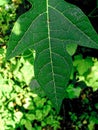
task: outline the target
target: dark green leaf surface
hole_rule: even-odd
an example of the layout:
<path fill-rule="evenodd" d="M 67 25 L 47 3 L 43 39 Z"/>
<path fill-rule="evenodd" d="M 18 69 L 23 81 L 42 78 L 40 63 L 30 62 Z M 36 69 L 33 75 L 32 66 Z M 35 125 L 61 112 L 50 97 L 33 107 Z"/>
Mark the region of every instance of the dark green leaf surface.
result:
<path fill-rule="evenodd" d="M 28 0 L 32 3 L 32 8 L 26 13 L 21 16 L 17 21 L 12 31 L 12 34 L 9 41 L 8 45 L 7 58 L 10 58 L 16 56 L 20 54 L 29 48 L 34 48 L 36 52 L 35 65 L 35 76 L 39 83 L 53 103 L 57 111 L 59 111 L 60 107 L 61 104 L 64 97 L 64 91 L 69 79 L 71 71 L 72 65 L 71 56 L 67 53 L 66 48 L 66 44 L 70 44 L 71 47 L 71 43 L 77 44 L 83 46 L 94 48 L 98 48 L 98 37 L 96 32 L 95 32 L 88 19 L 80 9 L 75 6 L 68 3 L 63 0 L 45 0 L 41 1 L 37 0 Z"/>

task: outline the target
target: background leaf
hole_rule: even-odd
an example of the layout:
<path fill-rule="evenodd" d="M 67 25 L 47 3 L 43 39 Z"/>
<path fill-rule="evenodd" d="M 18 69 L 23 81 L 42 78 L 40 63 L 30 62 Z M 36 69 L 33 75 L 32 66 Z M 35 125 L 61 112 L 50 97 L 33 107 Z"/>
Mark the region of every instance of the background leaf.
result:
<path fill-rule="evenodd" d="M 77 48 L 77 44 L 72 44 L 72 42 L 70 46 L 70 44 L 66 44 L 66 49 L 68 53 L 72 56 L 74 54 L 75 54 Z"/>
<path fill-rule="evenodd" d="M 8 3 L 10 1 L 8 0 L 0 0 L 0 6 L 1 6 Z"/>

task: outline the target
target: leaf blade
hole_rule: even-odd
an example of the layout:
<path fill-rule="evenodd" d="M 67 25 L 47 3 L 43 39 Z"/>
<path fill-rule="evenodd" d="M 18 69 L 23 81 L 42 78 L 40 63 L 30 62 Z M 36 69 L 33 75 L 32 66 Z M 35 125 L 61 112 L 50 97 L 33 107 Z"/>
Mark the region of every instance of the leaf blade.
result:
<path fill-rule="evenodd" d="M 33 6 L 32 7 L 28 12 L 20 17 L 16 23 L 13 29 L 12 34 L 10 38 L 9 43 L 7 54 L 7 58 L 12 58 L 10 57 L 16 56 L 23 52 L 27 49 L 32 47 L 34 48 L 36 52 L 35 65 L 35 74 L 36 78 L 41 86 L 47 94 L 49 98 L 50 98 L 56 109 L 58 111 L 60 110 L 60 106 L 64 97 L 65 90 L 69 79 L 72 67 L 72 61 L 70 55 L 67 53 L 66 48 L 66 44 L 70 44 L 71 46 L 71 43 L 93 48 L 98 48 L 98 36 L 96 32 L 95 32 L 88 19 L 83 13 L 80 9 L 75 6 L 63 1 L 64 0 L 45 0 L 41 1 L 37 0 L 29 0 Z M 10 45 L 13 44 L 12 46 Z"/>
<path fill-rule="evenodd" d="M 55 108 L 59 111 L 61 104 L 65 94 L 65 88 L 68 82 L 70 76 L 72 65 L 71 57 L 69 56 L 65 50 L 63 43 L 63 42 L 58 41 L 58 44 L 56 40 L 56 43 L 52 38 L 51 43 L 51 56 L 50 53 L 49 47 L 48 45 L 48 49 L 45 49 L 40 52 L 40 51 L 38 52 L 37 50 L 39 50 L 38 47 L 36 49 L 36 54 L 35 65 L 35 72 L 36 78 L 41 86 L 44 90 L 45 92 L 52 102 Z M 47 42 L 45 42 L 45 44 L 50 44 Z M 55 47 L 54 43 L 58 45 Z M 43 63 L 41 62 L 42 60 L 43 62 Z M 44 48 L 43 46 L 42 48 Z M 42 44 L 41 45 L 42 47 Z"/>

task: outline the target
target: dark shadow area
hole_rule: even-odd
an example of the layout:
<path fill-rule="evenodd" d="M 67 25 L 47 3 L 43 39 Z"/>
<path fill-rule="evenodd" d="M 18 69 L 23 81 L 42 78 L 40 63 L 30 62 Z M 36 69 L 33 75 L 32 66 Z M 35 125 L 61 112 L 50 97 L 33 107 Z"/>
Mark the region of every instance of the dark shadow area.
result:
<path fill-rule="evenodd" d="M 31 10 L 29 9 L 33 6 L 30 4 L 31 3 L 26 0 L 22 0 L 24 1 L 18 6 L 20 7 L 18 7 L 16 12 L 17 16 L 16 18 L 17 18 L 21 15 L 29 10 Z"/>
<path fill-rule="evenodd" d="M 82 130 L 89 130 L 88 127 L 90 123 L 90 121 L 95 121 L 95 118 L 97 121 L 98 116 L 98 107 L 97 109 L 96 105 L 98 102 L 98 90 L 94 92 L 93 91 L 91 87 L 87 87 L 83 89 L 80 94 L 79 98 L 69 99 L 65 98 L 63 101 L 61 109 L 60 114 L 63 118 L 63 120 L 61 122 L 61 126 L 62 130 L 77 130 L 75 129 Z M 93 130 L 97 130 L 98 129 L 98 125 L 97 122 L 94 125 L 95 129 Z"/>
<path fill-rule="evenodd" d="M 78 46 L 77 49 L 76 53 L 75 54 L 75 55 L 82 54 L 84 59 L 85 58 L 88 56 L 91 57 L 98 58 L 98 49 L 89 48 L 80 46 Z"/>

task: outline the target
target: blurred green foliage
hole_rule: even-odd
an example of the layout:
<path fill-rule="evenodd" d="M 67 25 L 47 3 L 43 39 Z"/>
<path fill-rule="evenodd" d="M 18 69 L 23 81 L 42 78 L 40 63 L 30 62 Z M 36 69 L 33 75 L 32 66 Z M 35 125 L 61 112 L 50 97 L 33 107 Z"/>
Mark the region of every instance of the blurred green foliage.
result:
<path fill-rule="evenodd" d="M 77 77 L 78 81 L 82 81 L 85 82 L 86 85 L 92 87 L 95 92 L 98 88 L 98 59 L 97 58 L 89 57 L 83 58 L 83 56 L 81 55 L 76 55 L 74 58 L 74 62 L 73 63 L 74 67 L 74 71 L 72 71 L 78 73 L 76 75 L 76 79 Z"/>
<path fill-rule="evenodd" d="M 61 118 L 57 115 L 56 116 L 56 112 L 53 110 L 51 102 L 43 95 L 42 97 L 39 96 L 33 92 L 32 92 L 28 86 L 32 77 L 33 71 L 33 67 L 28 60 L 26 60 L 22 57 L 15 58 L 11 60 L 8 62 L 5 61 L 5 56 L 6 50 L 5 46 L 1 48 L 0 49 L 0 130 L 4 130 L 8 129 L 9 130 L 21 128 L 22 129 L 27 128 L 27 130 L 37 129 L 40 130 L 45 127 L 46 128 L 47 126 L 54 129 L 55 130 L 60 127 L 60 122 L 59 122 Z"/>
<path fill-rule="evenodd" d="M 98 105 L 97 101 L 98 99 L 97 95 L 98 89 L 98 60 L 97 58 L 89 57 L 88 56 L 84 58 L 83 57 L 81 54 L 74 56 L 73 67 L 74 65 L 73 70 L 70 79 L 71 79 L 71 83 L 68 86 L 66 90 L 67 92 L 68 100 L 69 98 L 72 102 L 72 99 L 76 99 L 76 101 L 78 100 L 78 104 L 79 102 L 80 103 L 80 107 L 79 108 L 80 112 L 78 114 L 78 111 L 75 112 L 74 110 L 72 111 L 69 110 L 69 115 L 71 120 L 73 124 L 74 129 L 77 130 L 81 129 L 82 128 L 86 130 L 94 130 L 96 123 L 98 126 L 98 113 L 97 115 L 98 109 Z M 78 105 L 76 102 L 77 108 L 79 105 L 79 104 Z"/>
<path fill-rule="evenodd" d="M 67 90 L 68 94 L 69 99 L 70 98 L 74 98 L 79 97 L 81 90 L 88 86 L 92 88 L 94 92 L 95 91 L 98 90 L 98 59 L 93 57 L 89 57 L 87 56 L 86 58 L 82 58 L 84 57 L 80 54 L 79 55 L 75 55 L 74 57 L 73 64 L 73 68 L 72 73 L 70 79 L 71 80 L 75 81 L 69 84 L 69 85 L 66 90 Z M 80 81 L 80 86 L 75 87 L 75 86 L 74 82 L 76 83 L 76 82 L 79 83 Z"/>
<path fill-rule="evenodd" d="M 1 0 L 0 1 L 0 45 L 6 43 L 7 41 L 12 28 L 16 17 L 16 10 L 18 7 L 18 5 L 16 5 L 12 2 L 9 0 L 3 0 L 5 1 Z"/>

